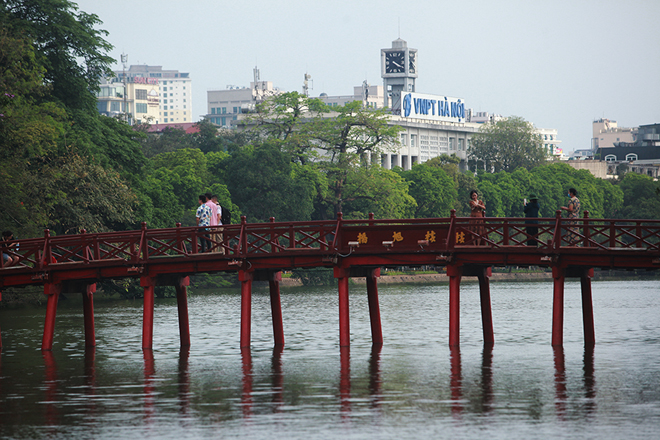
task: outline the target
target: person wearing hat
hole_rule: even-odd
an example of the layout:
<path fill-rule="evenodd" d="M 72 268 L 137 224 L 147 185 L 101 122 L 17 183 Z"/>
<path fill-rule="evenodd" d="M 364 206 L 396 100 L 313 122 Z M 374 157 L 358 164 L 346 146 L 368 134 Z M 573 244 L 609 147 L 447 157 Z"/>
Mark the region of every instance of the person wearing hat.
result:
<path fill-rule="evenodd" d="M 526 199 L 524 202 L 524 213 L 526 218 L 538 218 L 540 209 L 540 205 L 538 201 L 538 196 L 534 193 L 529 194 L 529 203 Z M 531 237 L 535 237 L 538 233 L 538 227 L 532 225 L 537 225 L 539 220 L 526 220 L 526 233 Z M 527 246 L 537 246 L 538 242 L 535 238 L 529 238 L 527 242 Z"/>

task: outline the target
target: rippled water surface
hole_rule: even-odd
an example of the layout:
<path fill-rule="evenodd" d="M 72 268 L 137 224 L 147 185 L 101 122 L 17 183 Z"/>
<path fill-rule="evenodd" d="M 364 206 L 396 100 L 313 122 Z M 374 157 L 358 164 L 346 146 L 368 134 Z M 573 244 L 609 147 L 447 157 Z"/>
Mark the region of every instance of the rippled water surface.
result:
<path fill-rule="evenodd" d="M 461 348 L 453 351 L 448 346 L 448 285 L 378 286 L 384 342 L 382 349 L 372 349 L 365 285 L 350 285 L 351 350 L 339 350 L 337 293 L 335 288 L 281 289 L 286 344 L 282 351 L 274 349 L 268 289 L 255 285 L 252 309 L 252 349 L 240 351 L 240 292 L 190 293 L 189 308 L 192 346 L 189 351 L 180 351 L 176 300 L 156 300 L 153 352 L 141 350 L 142 302 L 95 298 L 96 350 L 84 349 L 82 303 L 75 295 L 59 304 L 53 353 L 40 352 L 45 309 L 0 310 L 3 349 L 0 359 L 0 436 L 4 438 L 345 438 L 502 438 L 660 438 L 660 285 L 657 281 L 593 282 L 596 347 L 584 350 L 579 282 L 566 283 L 564 345 L 559 351 L 551 347 L 552 283 L 491 283 L 495 344 L 491 350 L 483 348 L 478 284 L 463 283 L 461 293 Z"/>

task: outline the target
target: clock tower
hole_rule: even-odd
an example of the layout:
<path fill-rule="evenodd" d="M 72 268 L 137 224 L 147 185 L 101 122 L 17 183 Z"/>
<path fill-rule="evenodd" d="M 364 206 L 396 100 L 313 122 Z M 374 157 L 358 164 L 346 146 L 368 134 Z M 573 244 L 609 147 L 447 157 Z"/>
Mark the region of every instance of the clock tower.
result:
<path fill-rule="evenodd" d="M 415 80 L 418 76 L 417 69 L 417 49 L 407 48 L 407 41 L 400 39 L 392 41 L 392 47 L 387 49 L 381 49 L 381 75 L 384 81 L 385 97 L 384 105 L 390 107 L 393 113 L 399 114 L 401 105 L 401 96 L 402 92 L 415 92 Z"/>

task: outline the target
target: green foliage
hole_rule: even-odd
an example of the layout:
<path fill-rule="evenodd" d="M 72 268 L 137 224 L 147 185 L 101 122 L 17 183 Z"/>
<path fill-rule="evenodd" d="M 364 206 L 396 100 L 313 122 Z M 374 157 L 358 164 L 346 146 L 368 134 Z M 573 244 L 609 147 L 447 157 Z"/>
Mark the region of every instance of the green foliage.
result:
<path fill-rule="evenodd" d="M 625 203 L 621 210 L 621 216 L 624 218 L 637 219 L 660 219 L 660 184 L 653 181 L 652 177 L 634 173 L 627 173 L 619 184 L 620 189 L 622 190 Z"/>
<path fill-rule="evenodd" d="M 292 269 L 292 277 L 295 278 L 300 279 L 303 285 L 308 286 L 331 286 L 336 284 L 333 269 L 329 268 L 314 268 L 310 269 Z"/>
<path fill-rule="evenodd" d="M 25 35 L 34 42 L 36 50 L 42 55 L 46 82 L 52 86 L 52 93 L 54 98 L 68 108 L 84 110 L 90 112 L 96 112 L 96 100 L 93 92 L 97 90 L 99 82 L 103 75 L 110 73 L 110 67 L 114 60 L 106 54 L 113 46 L 102 38 L 107 35 L 107 31 L 94 29 L 101 22 L 97 15 L 79 12 L 76 4 L 66 0 L 4 0 L 2 7 L 2 25 L 15 34 Z"/>
<path fill-rule="evenodd" d="M 322 179 L 313 177 L 313 169 L 303 173 L 292 165 L 290 156 L 271 143 L 265 143 L 243 148 L 233 153 L 231 160 L 222 162 L 223 170 L 228 190 L 232 195 L 233 200 L 247 216 L 248 221 L 267 221 L 271 217 L 275 217 L 277 221 L 296 220 L 310 220 L 313 209 L 313 195 L 320 191 L 315 187 L 317 182 L 322 185 Z"/>
<path fill-rule="evenodd" d="M 367 218 L 369 213 L 374 213 L 376 218 L 408 218 L 413 216 L 417 205 L 414 198 L 408 192 L 408 183 L 403 178 L 393 171 L 385 169 L 377 165 L 351 168 L 346 176 L 346 181 L 342 191 L 342 200 L 345 209 L 344 218 L 353 219 Z"/>
<path fill-rule="evenodd" d="M 471 144 L 468 150 L 468 157 L 475 162 L 475 167 L 480 161 L 488 170 L 491 166 L 495 171 L 505 171 L 512 172 L 520 167 L 531 169 L 543 163 L 545 159 L 546 154 L 542 147 L 541 136 L 535 133 L 533 125 L 522 118 L 514 116 L 494 123 L 486 123 L 471 137 Z"/>
<path fill-rule="evenodd" d="M 457 188 L 453 179 L 442 168 L 427 163 L 416 165 L 409 171 L 400 171 L 401 176 L 410 183 L 409 193 L 415 200 L 417 205 L 414 216 L 418 218 L 443 217 L 449 217 L 450 211 L 454 207 L 454 203 L 457 198 Z"/>
<path fill-rule="evenodd" d="M 82 229 L 92 232 L 124 229 L 125 225 L 135 222 L 134 211 L 137 200 L 136 196 L 116 172 L 111 169 L 104 168 L 71 151 L 68 155 L 59 157 L 45 168 L 41 168 L 41 176 L 49 185 L 41 193 L 47 194 L 45 200 L 51 226 L 56 232 L 63 233 L 78 232 Z"/>

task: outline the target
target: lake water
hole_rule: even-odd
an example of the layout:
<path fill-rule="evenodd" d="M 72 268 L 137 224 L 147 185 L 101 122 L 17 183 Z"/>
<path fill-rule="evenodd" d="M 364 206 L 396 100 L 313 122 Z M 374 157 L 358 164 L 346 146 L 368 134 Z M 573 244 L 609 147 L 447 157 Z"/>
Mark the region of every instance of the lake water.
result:
<path fill-rule="evenodd" d="M 254 286 L 251 350 L 240 351 L 240 292 L 189 293 L 191 349 L 180 352 L 176 300 L 156 300 L 153 353 L 141 351 L 142 301 L 95 298 L 97 348 L 85 352 L 81 301 L 75 296 L 59 303 L 53 353 L 40 352 L 45 308 L 0 309 L 0 323 L 4 347 L 0 359 L 0 438 L 227 438 L 284 439 L 333 438 L 350 439 L 451 438 L 526 439 L 559 438 L 638 439 L 660 438 L 660 285 L 657 281 L 593 282 L 596 347 L 588 351 L 584 348 L 579 282 L 566 282 L 564 349 L 551 348 L 552 283 L 491 282 L 495 345 L 491 350 L 483 348 L 478 284 L 463 282 L 461 292 L 461 350 L 448 348 L 448 285 L 379 285 L 384 345 L 380 350 L 372 349 L 365 285 L 350 285 L 351 350 L 339 349 L 337 293 L 335 287 L 281 289 L 286 347 L 274 351 L 268 287 Z"/>

